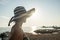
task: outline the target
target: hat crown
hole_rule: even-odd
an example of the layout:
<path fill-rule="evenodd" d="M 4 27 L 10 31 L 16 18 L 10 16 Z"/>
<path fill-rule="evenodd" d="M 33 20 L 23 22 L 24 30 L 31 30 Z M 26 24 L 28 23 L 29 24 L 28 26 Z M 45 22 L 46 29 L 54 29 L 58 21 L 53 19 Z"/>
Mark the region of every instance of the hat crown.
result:
<path fill-rule="evenodd" d="M 14 9 L 14 14 L 17 14 L 26 13 L 26 11 L 24 7 L 23 6 L 19 6 Z"/>

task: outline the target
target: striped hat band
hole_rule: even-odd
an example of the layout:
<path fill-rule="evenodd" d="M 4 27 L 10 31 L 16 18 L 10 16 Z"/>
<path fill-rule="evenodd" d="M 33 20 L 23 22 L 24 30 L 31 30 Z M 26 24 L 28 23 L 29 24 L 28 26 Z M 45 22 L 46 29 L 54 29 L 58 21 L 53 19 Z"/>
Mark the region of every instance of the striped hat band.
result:
<path fill-rule="evenodd" d="M 15 8 L 14 12 L 15 16 L 17 14 L 26 13 L 26 11 L 24 7 L 20 6 L 19 6 Z"/>

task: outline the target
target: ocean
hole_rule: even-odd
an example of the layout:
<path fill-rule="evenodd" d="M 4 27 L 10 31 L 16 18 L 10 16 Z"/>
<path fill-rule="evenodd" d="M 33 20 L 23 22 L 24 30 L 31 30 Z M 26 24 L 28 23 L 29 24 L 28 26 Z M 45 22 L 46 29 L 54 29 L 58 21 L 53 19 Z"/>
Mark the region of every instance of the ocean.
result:
<path fill-rule="evenodd" d="M 0 27 L 0 33 L 7 32 L 5 31 L 10 31 L 11 28 L 9 27 Z"/>
<path fill-rule="evenodd" d="M 11 27 L 0 27 L 0 33 L 7 32 L 8 30 L 8 33 L 11 29 Z M 24 32 L 29 32 L 33 29 L 30 27 L 24 27 L 22 28 Z"/>

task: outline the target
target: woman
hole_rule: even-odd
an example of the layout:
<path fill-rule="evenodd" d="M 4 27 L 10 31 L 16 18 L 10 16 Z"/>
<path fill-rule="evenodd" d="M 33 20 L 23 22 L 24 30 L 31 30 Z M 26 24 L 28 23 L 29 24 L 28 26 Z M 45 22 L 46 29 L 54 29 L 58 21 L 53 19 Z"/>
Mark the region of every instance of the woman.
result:
<path fill-rule="evenodd" d="M 22 29 L 22 24 L 26 22 L 26 19 L 32 15 L 32 12 L 36 11 L 35 10 L 35 8 L 33 8 L 28 11 L 27 12 L 23 6 L 19 6 L 15 8 L 14 10 L 14 14 L 16 16 L 13 16 L 9 22 L 8 26 L 10 26 L 10 23 L 14 21 L 15 22 L 15 26 L 14 24 L 12 28 L 11 29 L 11 31 L 9 36 L 9 40 L 20 40 L 29 39 L 24 36 L 26 36 Z M 25 37 L 25 38 L 24 39 L 24 37 Z"/>

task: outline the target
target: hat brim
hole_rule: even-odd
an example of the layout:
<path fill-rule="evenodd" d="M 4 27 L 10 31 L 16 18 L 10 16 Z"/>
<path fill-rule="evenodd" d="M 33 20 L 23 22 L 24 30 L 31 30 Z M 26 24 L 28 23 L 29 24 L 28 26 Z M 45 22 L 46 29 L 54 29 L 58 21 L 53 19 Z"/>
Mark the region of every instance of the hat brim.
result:
<path fill-rule="evenodd" d="M 35 13 L 35 8 L 33 8 L 27 11 L 25 12 L 27 13 L 24 13 L 18 16 L 17 15 L 13 16 L 15 18 L 13 20 L 18 19 L 25 16 L 30 17 L 31 16 L 34 11 Z M 15 16 L 16 16 L 17 17 L 15 17 Z"/>

